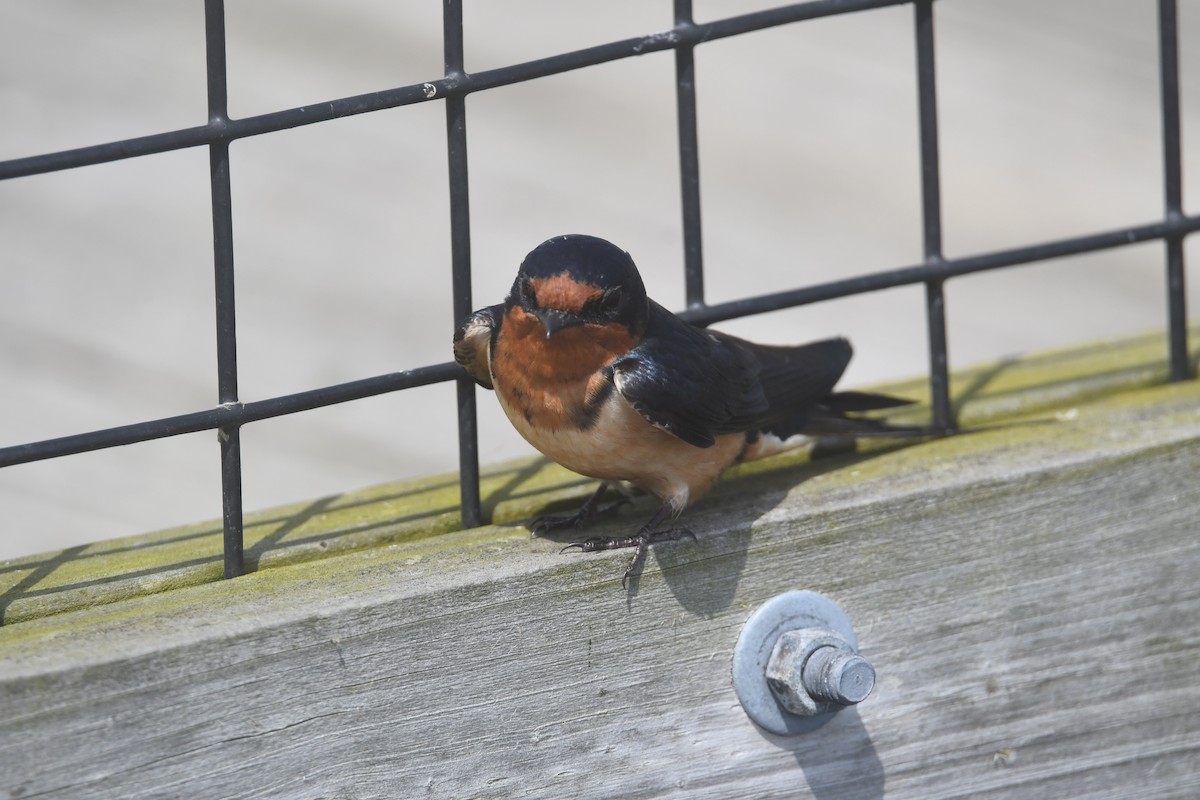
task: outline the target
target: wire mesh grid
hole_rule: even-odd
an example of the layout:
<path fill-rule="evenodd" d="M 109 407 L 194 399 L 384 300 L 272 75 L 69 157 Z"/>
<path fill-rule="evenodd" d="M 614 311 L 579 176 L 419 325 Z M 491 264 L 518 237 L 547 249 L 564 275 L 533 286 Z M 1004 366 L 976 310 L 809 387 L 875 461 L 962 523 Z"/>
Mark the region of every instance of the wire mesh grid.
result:
<path fill-rule="evenodd" d="M 949 429 L 954 426 L 948 376 L 945 282 L 949 278 L 1146 242 L 1164 242 L 1171 380 L 1188 379 L 1183 245 L 1185 237 L 1200 228 L 1200 219 L 1183 212 L 1177 6 L 1175 0 L 1158 0 L 1158 33 L 1164 211 L 1161 221 L 962 258 L 943 256 L 933 1 L 929 0 L 817 0 L 697 24 L 689 0 L 675 0 L 673 29 L 471 74 L 464 70 L 462 0 L 445 1 L 443 22 L 445 73 L 438 79 L 245 118 L 230 118 L 228 110 L 225 16 L 223 0 L 204 0 L 209 122 L 202 126 L 0 162 L 0 180 L 59 171 L 186 148 L 205 147 L 209 151 L 215 283 L 218 405 L 209 409 L 0 449 L 0 467 L 54 458 L 199 431 L 216 430 L 220 441 L 225 575 L 230 578 L 244 571 L 241 427 L 257 421 L 434 383 L 456 381 L 462 521 L 468 527 L 482 523 L 474 385 L 451 363 L 441 363 L 249 402 L 239 400 L 229 144 L 240 139 L 402 106 L 439 102 L 446 108 L 453 312 L 456 322 L 472 310 L 466 99 L 471 94 L 653 52 L 674 51 L 686 309 L 681 315 L 700 325 L 900 286 L 924 286 L 933 426 Z M 694 50 L 705 43 L 792 23 L 892 6 L 912 6 L 918 92 L 923 259 L 920 263 L 820 284 L 714 304 L 705 303 Z"/>

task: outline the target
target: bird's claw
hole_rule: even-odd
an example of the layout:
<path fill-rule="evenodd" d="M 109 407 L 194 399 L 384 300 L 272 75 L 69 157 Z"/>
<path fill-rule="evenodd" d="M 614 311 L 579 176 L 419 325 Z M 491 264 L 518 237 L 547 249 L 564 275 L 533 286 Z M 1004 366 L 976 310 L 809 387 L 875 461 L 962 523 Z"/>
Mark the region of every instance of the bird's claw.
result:
<path fill-rule="evenodd" d="M 590 508 L 585 505 L 573 514 L 565 516 L 545 516 L 536 518 L 530 525 L 531 533 L 537 537 L 554 531 L 570 528 L 582 528 L 602 517 L 614 516 L 620 507 L 632 503 L 630 499 L 623 497 L 611 503 L 599 508 Z"/>
<path fill-rule="evenodd" d="M 690 529 L 681 527 L 658 531 L 640 531 L 636 534 L 622 537 L 595 537 L 568 544 L 561 549 L 560 554 L 575 547 L 581 552 L 594 552 L 605 550 L 635 547 L 637 551 L 622 578 L 622 587 L 626 589 L 630 577 L 638 575 L 649 546 L 666 541 L 676 541 L 686 538 L 696 541 L 697 537 Z"/>
<path fill-rule="evenodd" d="M 595 552 L 603 550 L 618 549 L 632 547 L 641 547 L 643 542 L 647 545 L 660 543 L 666 541 L 677 541 L 687 537 L 696 542 L 698 537 L 688 528 L 680 527 L 660 531 L 644 532 L 622 537 L 595 537 L 567 544 L 560 552 L 573 548 L 577 548 L 582 552 Z"/>
<path fill-rule="evenodd" d="M 560 552 L 565 552 L 569 549 L 577 548 L 582 552 L 594 552 L 605 550 L 639 546 L 641 539 L 640 535 L 621 537 L 595 537 L 567 544 Z"/>

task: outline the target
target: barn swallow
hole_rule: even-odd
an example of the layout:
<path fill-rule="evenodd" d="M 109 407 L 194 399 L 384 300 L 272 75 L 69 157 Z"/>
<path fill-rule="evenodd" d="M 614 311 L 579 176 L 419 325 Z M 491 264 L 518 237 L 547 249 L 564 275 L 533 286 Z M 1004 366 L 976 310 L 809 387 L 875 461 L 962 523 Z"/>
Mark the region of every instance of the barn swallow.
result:
<path fill-rule="evenodd" d="M 908 435 L 930 433 L 925 429 L 896 427 L 848 413 L 906 405 L 911 401 L 860 392 L 832 392 L 850 360 L 853 348 L 844 337 L 795 346 L 767 346 L 690 324 L 649 298 L 631 255 L 602 238 L 565 234 L 542 243 L 525 257 L 505 302 L 473 312 L 459 327 L 452 342 L 456 360 L 481 387 L 494 390 L 503 410 L 521 436 L 549 458 L 572 471 L 601 480 L 600 487 L 574 516 L 539 518 L 530 526 L 535 534 L 582 526 L 621 503 L 601 509 L 599 500 L 610 482 L 625 481 L 657 497 L 662 504 L 650 520 L 630 536 L 589 538 L 566 546 L 588 552 L 627 547 L 637 548 L 621 583 L 639 573 L 650 544 L 694 536 L 689 529 L 660 527 L 702 497 L 730 465 L 769 456 L 819 435 Z"/>

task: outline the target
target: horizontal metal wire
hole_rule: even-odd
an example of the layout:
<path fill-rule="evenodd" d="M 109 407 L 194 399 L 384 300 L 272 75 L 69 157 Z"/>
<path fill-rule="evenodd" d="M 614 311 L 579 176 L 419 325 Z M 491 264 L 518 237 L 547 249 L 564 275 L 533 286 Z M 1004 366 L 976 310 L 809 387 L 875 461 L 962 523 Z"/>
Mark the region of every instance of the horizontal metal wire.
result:
<path fill-rule="evenodd" d="M 1181 216 L 1171 220 L 966 257 L 939 260 L 934 262 L 860 275 L 849 278 L 682 311 L 679 315 L 697 324 L 707 324 L 875 291 L 1026 264 L 1180 236 L 1200 230 L 1200 216 Z"/>
<path fill-rule="evenodd" d="M 0 181 L 198 146 L 209 146 L 212 169 L 214 253 L 218 316 L 219 406 L 208 410 L 14 446 L 0 448 L 1 467 L 207 430 L 221 431 L 226 575 L 232 577 L 242 570 L 240 427 L 247 423 L 430 384 L 458 380 L 460 466 L 464 524 L 480 523 L 474 389 L 454 363 L 436 364 L 252 402 L 241 402 L 237 395 L 232 226 L 228 195 L 228 147 L 233 140 L 431 100 L 446 100 L 451 196 L 452 268 L 456 317 L 470 310 L 470 241 L 464 96 L 473 93 L 650 53 L 675 50 L 687 306 L 681 317 L 705 324 L 906 285 L 924 285 L 930 334 L 930 380 L 935 426 L 952 427 L 946 375 L 947 350 L 942 283 L 954 277 L 1158 240 L 1166 243 L 1172 376 L 1180 381 L 1188 372 L 1183 283 L 1183 239 L 1200 228 L 1200 219 L 1182 213 L 1176 0 L 1158 0 L 1163 124 L 1165 217 L 1163 221 L 960 258 L 945 258 L 942 252 L 932 0 L 816 0 L 699 24 L 692 20 L 691 0 L 674 0 L 675 26 L 670 30 L 471 74 L 463 72 L 461 0 L 444 0 L 445 75 L 426 82 L 239 119 L 229 119 L 226 107 L 224 1 L 205 0 L 208 59 L 208 123 L 200 126 L 75 149 L 0 162 Z M 899 5 L 914 5 L 921 150 L 924 261 L 920 264 L 711 305 L 704 305 L 693 50 L 703 43 L 803 20 Z"/>
<path fill-rule="evenodd" d="M 238 119 L 215 116 L 205 125 L 70 150 L 0 161 L 0 179 L 22 177 L 250 137 L 346 117 L 501 87 L 627 58 L 689 46 L 798 21 L 908 3 L 913 0 L 820 0 L 728 18 L 704 24 L 682 24 L 663 32 L 595 46 L 509 66 L 469 74 L 459 72 L 425 82 Z"/>
<path fill-rule="evenodd" d="M 1121 229 L 1030 246 L 890 270 L 680 311 L 678 315 L 696 324 L 708 324 L 840 298 L 948 278 L 1158 240 L 1200 231 L 1200 217 L 1186 216 L 1166 222 Z M 0 467 L 40 460 L 267 419 L 410 388 L 450 381 L 461 376 L 461 369 L 452 361 L 277 397 L 70 436 L 0 448 Z"/>
<path fill-rule="evenodd" d="M 162 438 L 243 424 L 416 387 L 452 380 L 461 375 L 461 368 L 451 362 L 386 374 L 301 392 L 257 401 L 220 405 L 212 409 L 21 445 L 0 448 L 0 467 L 53 458 Z"/>

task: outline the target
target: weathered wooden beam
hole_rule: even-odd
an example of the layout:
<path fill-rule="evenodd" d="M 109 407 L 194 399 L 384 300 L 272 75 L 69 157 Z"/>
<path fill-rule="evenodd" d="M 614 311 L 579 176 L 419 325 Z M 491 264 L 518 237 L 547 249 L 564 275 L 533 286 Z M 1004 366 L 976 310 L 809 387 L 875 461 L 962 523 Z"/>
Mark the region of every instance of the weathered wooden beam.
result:
<path fill-rule="evenodd" d="M 1041 417 L 960 437 L 741 469 L 687 517 L 700 541 L 658 547 L 630 593 L 619 585 L 628 554 L 573 555 L 511 523 L 465 531 L 407 531 L 348 547 L 340 539 L 388 529 L 387 511 L 433 521 L 454 513 L 437 492 L 408 498 L 425 512 L 401 511 L 395 487 L 265 515 L 281 534 L 260 550 L 260 570 L 232 581 L 180 579 L 199 536 L 183 531 L 96 546 L 107 555 L 91 562 L 86 551 L 45 556 L 4 591 L 11 618 L 0 630 L 0 797 L 121 798 L 639 796 L 722 797 L 1189 797 L 1200 791 L 1200 688 L 1195 668 L 1200 637 L 1200 383 L 1154 385 L 1087 400 L 1098 382 L 1140 370 L 1138 357 L 1068 379 L 1070 357 L 1059 355 L 1050 380 L 1021 385 L 1019 362 L 994 371 L 978 395 Z M 761 602 L 792 587 L 822 591 L 845 607 L 880 678 L 872 696 L 814 733 L 792 739 L 763 734 L 743 714 L 730 685 L 730 658 L 742 622 Z M 552 470 L 513 467 L 498 484 L 523 515 L 588 487 Z M 137 576 L 102 572 L 142 548 L 181 562 L 142 565 Z M 270 559 L 286 543 L 326 553 Z M 103 591 L 123 579 L 141 586 L 118 597 Z M 650 512 L 641 500 L 611 530 Z M 550 484 L 550 495 L 527 488 L 526 479 Z M 56 585 L 55 574 L 80 570 Z"/>

